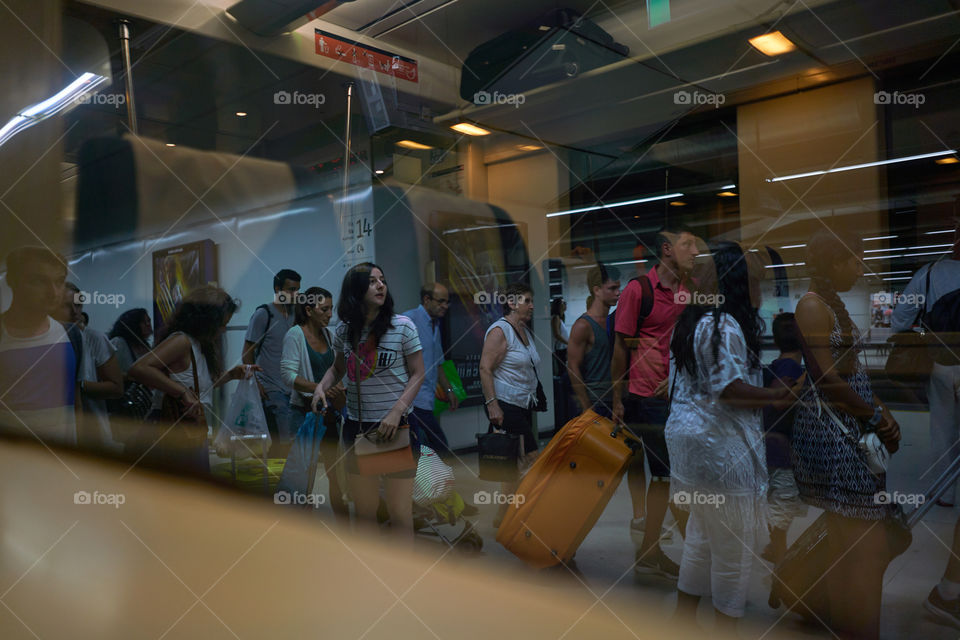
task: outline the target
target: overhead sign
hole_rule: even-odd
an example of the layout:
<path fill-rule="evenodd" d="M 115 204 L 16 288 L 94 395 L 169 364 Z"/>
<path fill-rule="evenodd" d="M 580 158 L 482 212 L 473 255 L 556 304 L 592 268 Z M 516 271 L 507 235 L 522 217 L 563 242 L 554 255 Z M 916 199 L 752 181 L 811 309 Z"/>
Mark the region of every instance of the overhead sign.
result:
<path fill-rule="evenodd" d="M 647 11 L 649 28 L 654 28 L 671 20 L 670 7 L 670 0 L 647 0 Z"/>
<path fill-rule="evenodd" d="M 418 82 L 418 64 L 415 60 L 374 47 L 363 45 L 359 43 L 315 28 L 315 44 L 316 54 L 356 66 L 368 68 L 380 73 L 416 83 Z"/>

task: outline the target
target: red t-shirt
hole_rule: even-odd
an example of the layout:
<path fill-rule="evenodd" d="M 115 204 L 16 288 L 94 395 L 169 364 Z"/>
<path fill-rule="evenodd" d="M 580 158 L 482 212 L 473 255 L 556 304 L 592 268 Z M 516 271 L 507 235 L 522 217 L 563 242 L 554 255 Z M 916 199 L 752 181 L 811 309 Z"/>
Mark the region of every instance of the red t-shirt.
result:
<path fill-rule="evenodd" d="M 638 348 L 629 350 L 628 392 L 639 396 L 651 397 L 659 383 L 669 375 L 670 339 L 677 319 L 687 304 L 677 300 L 674 291 L 662 285 L 658 277 L 657 268 L 653 266 L 647 274 L 654 294 L 653 307 L 637 333 L 637 321 L 641 306 L 642 288 L 638 280 L 631 280 L 622 291 L 616 310 L 615 331 L 626 336 L 639 338 Z M 689 294 L 688 288 L 681 284 L 680 291 Z"/>

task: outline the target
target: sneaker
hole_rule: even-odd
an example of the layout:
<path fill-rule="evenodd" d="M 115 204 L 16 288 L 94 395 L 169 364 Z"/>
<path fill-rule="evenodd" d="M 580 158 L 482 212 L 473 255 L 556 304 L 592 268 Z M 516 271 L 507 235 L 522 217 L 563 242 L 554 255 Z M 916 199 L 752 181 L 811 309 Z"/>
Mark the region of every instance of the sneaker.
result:
<path fill-rule="evenodd" d="M 645 530 L 645 525 L 646 521 L 644 516 L 639 518 L 633 518 L 630 523 L 630 529 L 631 533 L 636 533 L 643 534 Z"/>
<path fill-rule="evenodd" d="M 942 597 L 937 586 L 934 586 L 924 604 L 924 607 L 940 621 L 958 628 L 960 628 L 960 598 L 952 600 L 947 600 Z"/>
<path fill-rule="evenodd" d="M 642 558 L 639 549 L 635 556 L 636 562 L 634 566 L 634 570 L 636 574 L 647 575 L 660 575 L 675 580 L 679 577 L 679 566 L 670 559 L 661 549 L 657 548 L 656 550 L 648 551 Z"/>

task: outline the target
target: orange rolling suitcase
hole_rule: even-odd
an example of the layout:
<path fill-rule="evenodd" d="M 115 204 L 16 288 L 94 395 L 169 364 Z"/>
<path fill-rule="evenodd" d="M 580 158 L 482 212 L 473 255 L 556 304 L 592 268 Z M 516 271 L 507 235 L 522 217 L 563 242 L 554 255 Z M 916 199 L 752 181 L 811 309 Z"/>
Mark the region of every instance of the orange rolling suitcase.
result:
<path fill-rule="evenodd" d="M 515 501 L 507 510 L 499 528 L 496 540 L 533 568 L 544 568 L 568 561 L 596 522 L 618 486 L 629 461 L 640 442 L 630 433 L 589 409 L 565 425 L 552 439 L 520 482 Z"/>

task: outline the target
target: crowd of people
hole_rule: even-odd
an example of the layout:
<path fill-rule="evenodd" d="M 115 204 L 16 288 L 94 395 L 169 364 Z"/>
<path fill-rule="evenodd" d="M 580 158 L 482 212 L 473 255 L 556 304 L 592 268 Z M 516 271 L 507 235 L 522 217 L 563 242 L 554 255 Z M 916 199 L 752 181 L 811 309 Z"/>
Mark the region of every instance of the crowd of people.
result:
<path fill-rule="evenodd" d="M 876 638 L 879 632 L 885 528 L 874 526 L 891 515 L 893 506 L 875 498 L 887 489 L 885 475 L 870 468 L 854 434 L 875 433 L 889 453 L 898 451 L 900 426 L 873 388 L 862 356 L 864 341 L 842 298 L 864 274 L 862 240 L 824 229 L 808 239 L 811 284 L 792 312 L 777 314 L 771 330 L 780 355 L 770 364 L 760 361 L 766 326 L 759 313 L 764 264 L 740 243 L 717 242 L 702 256 L 695 234 L 682 227 L 665 227 L 655 238 L 656 266 L 625 283 L 616 267 L 598 263 L 589 270 L 587 307 L 567 333 L 563 326 L 566 303 L 553 305 L 549 348 L 568 376 L 575 404 L 624 425 L 643 445 L 626 472 L 632 508 L 630 530 L 638 538 L 634 570 L 677 580 L 677 615 L 693 617 L 700 600 L 710 597 L 719 623 L 731 626 L 744 614 L 756 547 L 769 538 L 762 557 L 776 564 L 786 555 L 789 524 L 812 506 L 825 511 L 832 564 L 826 574 L 832 627 L 846 636 Z M 421 445 L 447 457 L 454 454 L 433 409 L 439 396 L 457 410 L 459 399 L 443 368 L 442 320 L 450 306 L 450 292 L 439 282 L 423 285 L 418 307 L 396 314 L 384 267 L 366 262 L 347 271 L 338 296 L 316 285 L 303 289 L 299 273 L 283 268 L 273 279 L 274 301 L 256 307 L 249 320 L 239 363 L 225 362 L 223 335 L 239 303 L 214 285 L 192 289 L 177 305 L 170 322 L 154 337 L 147 309 L 130 309 L 119 315 L 108 336 L 88 325 L 61 256 L 42 248 L 24 247 L 7 256 L 7 281 L 14 297 L 0 318 L 0 421 L 7 432 L 56 444 L 118 450 L 145 464 L 194 473 L 210 473 L 210 435 L 221 427 L 212 390 L 230 381 L 255 376 L 273 445 L 269 457 L 287 457 L 285 479 L 322 461 L 329 484 L 329 503 L 337 520 L 350 522 L 350 497 L 356 524 L 372 527 L 383 504 L 399 543 L 413 546 L 412 492 Z M 541 446 L 534 420 L 543 370 L 532 324 L 534 301 L 531 286 L 514 282 L 505 289 L 504 315 L 486 328 L 479 365 L 483 407 L 490 429 L 520 436 L 522 467 L 533 463 Z M 943 466 L 960 454 L 960 363 L 951 352 L 935 363 L 931 384 L 931 432 Z M 927 281 L 926 306 L 960 288 L 960 226 L 956 227 L 952 255 L 915 275 L 905 292 L 914 292 Z M 960 625 L 960 561 L 951 560 L 943 579 L 932 591 L 926 605 L 942 618 Z M 125 402 L 127 411 L 138 384 L 152 390 L 139 428 L 131 432 L 111 428 L 111 411 Z M 400 441 L 414 463 L 372 470 L 361 449 Z M 894 329 L 909 331 L 918 309 L 904 304 L 893 315 Z M 671 559 L 660 544 L 674 530 L 683 540 L 681 557 Z M 322 437 L 310 440 L 305 430 L 313 413 L 325 424 Z M 518 482 L 508 481 L 501 492 L 513 495 Z M 941 504 L 951 507 L 957 497 L 951 492 Z M 669 511 L 676 525 L 664 527 Z M 959 521 L 954 549 L 960 549 Z"/>

